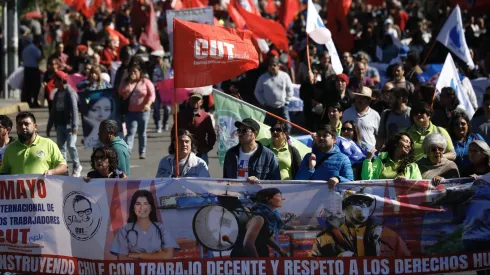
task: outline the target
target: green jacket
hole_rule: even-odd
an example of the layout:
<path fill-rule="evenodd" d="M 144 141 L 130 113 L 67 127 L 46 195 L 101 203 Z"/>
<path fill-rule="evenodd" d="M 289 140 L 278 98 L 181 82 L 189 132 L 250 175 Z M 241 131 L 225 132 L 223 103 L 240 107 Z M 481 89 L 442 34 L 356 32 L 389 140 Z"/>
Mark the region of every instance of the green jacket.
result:
<path fill-rule="evenodd" d="M 121 171 L 125 172 L 125 173 L 129 178 L 130 174 L 130 155 L 128 146 L 124 140 L 123 140 L 119 137 L 115 137 L 112 141 L 110 145 L 111 148 L 116 152 L 118 159 L 118 169 Z"/>
<path fill-rule="evenodd" d="M 377 158 L 372 161 L 368 160 L 367 159 L 363 161 L 362 170 L 362 180 L 370 180 L 379 179 L 384 167 L 384 162 L 390 159 L 387 152 L 382 152 Z M 403 176 L 407 179 L 413 179 L 415 180 L 422 179 L 421 173 L 416 163 L 410 163 L 405 170 L 405 174 Z"/>

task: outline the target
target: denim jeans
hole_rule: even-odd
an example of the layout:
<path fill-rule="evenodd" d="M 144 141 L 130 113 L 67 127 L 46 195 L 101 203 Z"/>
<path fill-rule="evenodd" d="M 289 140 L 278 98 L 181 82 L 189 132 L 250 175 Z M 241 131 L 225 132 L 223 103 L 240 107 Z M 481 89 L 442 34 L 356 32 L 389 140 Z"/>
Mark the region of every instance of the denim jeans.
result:
<path fill-rule="evenodd" d="M 77 136 L 76 134 L 72 134 L 72 130 L 67 128 L 66 126 L 59 125 L 56 127 L 57 137 L 57 144 L 63 156 L 68 163 L 66 151 L 68 146 L 68 152 L 72 160 L 73 164 L 73 169 L 75 169 L 81 165 L 80 162 L 78 152 L 76 146 Z"/>
<path fill-rule="evenodd" d="M 287 106 L 279 107 L 281 108 L 276 108 L 268 106 L 266 106 L 265 109 L 267 111 L 284 119 L 288 121 L 290 121 L 289 111 Z M 275 125 L 278 120 L 277 118 L 267 115 L 263 123 L 271 127 Z M 285 123 L 289 134 L 290 130 L 291 132 L 291 125 L 286 123 Z M 285 124 L 282 122 L 281 122 L 281 123 Z"/>
<path fill-rule="evenodd" d="M 150 110 L 145 112 L 128 112 L 126 115 L 126 119 L 127 135 L 125 139 L 127 143 L 129 148 L 129 152 L 131 153 L 133 147 L 136 131 L 138 132 L 139 146 L 139 154 L 145 153 L 146 151 L 147 137 L 147 133 L 146 133 L 149 120 L 150 116 Z"/>
<path fill-rule="evenodd" d="M 163 105 L 159 96 L 157 95 L 154 103 L 153 104 L 153 117 L 155 125 L 156 126 L 158 130 L 159 129 L 167 125 L 168 121 L 170 115 L 171 107 L 166 105 Z M 163 122 L 161 119 L 161 107 L 163 107 Z"/>

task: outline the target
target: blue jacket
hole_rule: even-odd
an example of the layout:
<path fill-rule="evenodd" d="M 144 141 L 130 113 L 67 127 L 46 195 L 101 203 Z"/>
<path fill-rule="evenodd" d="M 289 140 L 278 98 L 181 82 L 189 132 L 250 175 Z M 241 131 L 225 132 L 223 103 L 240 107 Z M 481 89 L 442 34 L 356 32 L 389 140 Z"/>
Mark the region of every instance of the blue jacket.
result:
<path fill-rule="evenodd" d="M 351 163 L 348 157 L 342 153 L 340 151 L 337 145 L 334 145 L 334 148 L 330 151 L 325 153 L 321 152 L 316 148 L 313 148 L 313 152 L 316 156 L 317 165 L 326 155 L 327 157 L 317 169 L 309 170 L 309 160 L 311 153 L 308 153 L 303 159 L 298 172 L 296 176 L 296 180 L 328 180 L 333 177 L 337 177 L 340 182 L 349 182 L 354 180 L 354 177 L 352 168 Z"/>
<path fill-rule="evenodd" d="M 184 169 L 180 171 L 180 177 L 204 177 L 209 178 L 210 174 L 207 166 L 204 160 L 198 157 L 193 153 L 191 153 L 187 162 L 188 162 Z M 171 154 L 166 156 L 160 161 L 156 175 L 157 178 L 167 178 L 175 176 L 175 155 Z"/>
<path fill-rule="evenodd" d="M 279 168 L 277 158 L 273 152 L 258 142 L 257 141 L 258 146 L 257 150 L 250 158 L 248 165 L 248 176 L 254 176 L 261 180 L 281 180 Z M 223 178 L 237 179 L 237 174 L 240 144 L 238 145 L 229 149 L 226 153 L 223 168 Z"/>

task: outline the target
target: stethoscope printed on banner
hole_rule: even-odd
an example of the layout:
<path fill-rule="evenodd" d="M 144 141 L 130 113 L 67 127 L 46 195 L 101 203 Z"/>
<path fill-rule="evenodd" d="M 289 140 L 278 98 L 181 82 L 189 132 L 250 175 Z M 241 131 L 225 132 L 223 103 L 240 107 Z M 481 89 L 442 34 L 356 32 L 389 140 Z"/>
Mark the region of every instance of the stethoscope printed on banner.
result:
<path fill-rule="evenodd" d="M 136 247 L 136 246 L 138 242 L 139 234 L 134 228 L 136 224 L 134 222 L 130 230 L 127 231 L 126 236 L 126 240 L 129 248 L 130 247 L 131 248 Z M 159 234 L 159 236 L 161 244 L 161 248 L 165 247 L 164 246 L 163 235 L 161 230 L 156 224 L 152 222 L 152 223 L 156 228 Z"/>

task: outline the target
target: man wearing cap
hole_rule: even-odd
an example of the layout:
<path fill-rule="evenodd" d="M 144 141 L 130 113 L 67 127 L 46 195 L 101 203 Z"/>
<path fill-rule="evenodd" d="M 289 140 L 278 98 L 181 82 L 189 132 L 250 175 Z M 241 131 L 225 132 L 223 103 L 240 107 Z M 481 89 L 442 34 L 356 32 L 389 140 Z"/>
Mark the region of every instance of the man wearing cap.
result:
<path fill-rule="evenodd" d="M 344 223 L 337 218 L 332 219 L 332 209 L 324 209 L 322 217 L 318 217 L 320 223 L 325 225 L 326 229 L 317 236 L 316 241 L 313 245 L 310 256 L 315 257 L 356 257 L 369 256 L 392 257 L 405 257 L 411 255 L 404 241 L 395 231 L 381 225 L 374 224 L 371 218 L 376 210 L 376 198 L 363 190 L 357 192 L 350 190 L 345 190 L 342 205 L 342 209 L 344 213 Z"/>
<path fill-rule="evenodd" d="M 226 154 L 223 167 L 223 178 L 238 179 L 246 179 L 250 182 L 257 183 L 261 180 L 281 180 L 280 173 L 277 159 L 274 153 L 259 142 L 255 141 L 260 130 L 260 126 L 256 121 L 251 118 L 247 118 L 242 121 L 236 121 L 235 124 L 239 138 L 239 144 L 229 149 Z"/>
<path fill-rule="evenodd" d="M 403 65 L 400 63 L 395 63 L 397 64 L 393 65 L 392 70 L 393 80 L 388 83 L 390 83 L 394 85 L 394 87 L 401 88 L 405 89 L 408 92 L 409 96 L 408 104 L 410 106 L 414 103 L 421 100 L 421 97 L 415 91 L 415 86 L 411 82 L 407 81 L 404 75 L 405 73 Z"/>
<path fill-rule="evenodd" d="M 321 180 L 328 181 L 329 187 L 332 188 L 337 184 L 343 182 L 349 182 L 354 180 L 354 177 L 351 163 L 348 157 L 341 152 L 336 144 L 337 136 L 336 129 L 329 125 L 320 125 L 316 135 L 314 135 L 314 144 L 312 152 L 305 155 L 300 165 L 300 167 L 296 175 L 296 180 Z"/>
<path fill-rule="evenodd" d="M 196 143 L 197 151 L 196 155 L 208 163 L 208 152 L 212 150 L 216 141 L 216 135 L 210 115 L 200 108 L 203 104 L 202 95 L 198 93 L 192 93 L 188 101 L 189 108 L 182 110 L 178 113 L 178 128 L 188 130 L 194 137 Z M 175 123 L 172 129 L 172 136 L 175 130 Z"/>
<path fill-rule="evenodd" d="M 255 96 L 259 103 L 265 107 L 265 110 L 282 118 L 289 121 L 290 120 L 289 116 L 288 105 L 292 98 L 294 93 L 291 79 L 287 73 L 279 70 L 279 59 L 275 57 L 269 59 L 269 63 L 268 72 L 260 76 L 256 84 L 255 91 Z M 271 125 L 276 122 L 276 118 L 267 115 L 264 124 Z M 288 123 L 288 132 L 291 127 Z"/>
<path fill-rule="evenodd" d="M 351 107 L 344 112 L 343 122 L 351 120 L 357 123 L 359 127 L 360 131 L 360 136 L 363 143 L 369 147 L 368 150 L 375 148 L 376 144 L 376 136 L 378 133 L 378 129 L 380 121 L 380 117 L 378 113 L 373 109 L 369 107 L 372 100 L 372 90 L 367 87 L 362 87 L 359 93 L 353 93 L 354 97 L 354 106 Z"/>
<path fill-rule="evenodd" d="M 57 144 L 65 160 L 67 160 L 66 152 L 68 146 L 68 151 L 73 162 L 73 176 L 79 178 L 82 170 L 76 145 L 78 125 L 78 97 L 76 93 L 67 82 L 67 74 L 62 71 L 56 71 L 54 78 L 54 82 L 56 90 L 54 95 L 46 132 L 48 138 L 53 124 L 56 126 L 57 137 Z"/>
<path fill-rule="evenodd" d="M 13 126 L 13 124 L 11 120 L 8 116 L 4 115 L 0 115 L 0 166 L 1 166 L 4 153 L 7 146 L 8 145 L 14 141 L 15 139 L 9 136 L 10 133 Z"/>

